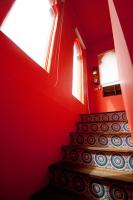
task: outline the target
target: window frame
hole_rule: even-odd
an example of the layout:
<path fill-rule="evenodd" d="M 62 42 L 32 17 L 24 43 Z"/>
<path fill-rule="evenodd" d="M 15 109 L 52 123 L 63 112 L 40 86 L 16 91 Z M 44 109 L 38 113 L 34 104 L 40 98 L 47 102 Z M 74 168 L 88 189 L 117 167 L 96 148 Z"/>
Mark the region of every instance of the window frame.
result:
<path fill-rule="evenodd" d="M 59 11 L 57 6 L 57 2 L 55 1 L 54 1 L 50 4 L 52 4 L 51 7 L 51 8 L 54 12 L 55 17 L 54 18 L 53 24 L 52 26 L 50 35 L 49 40 L 47 53 L 46 58 L 45 65 L 44 63 L 45 67 L 46 70 L 49 74 L 51 70 L 51 65 L 53 53 L 53 50 L 55 41 L 55 37 L 57 29 L 58 20 L 59 16 Z"/>

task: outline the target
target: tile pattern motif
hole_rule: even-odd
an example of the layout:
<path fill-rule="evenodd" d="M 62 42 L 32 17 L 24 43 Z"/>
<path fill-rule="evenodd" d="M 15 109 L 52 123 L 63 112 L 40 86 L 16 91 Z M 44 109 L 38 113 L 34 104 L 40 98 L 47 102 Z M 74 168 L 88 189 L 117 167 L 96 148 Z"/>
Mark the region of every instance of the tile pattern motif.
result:
<path fill-rule="evenodd" d="M 128 128 L 128 124 L 126 114 L 123 110 L 119 112 L 101 113 L 95 114 L 81 114 L 81 121 L 77 125 L 77 132 L 71 134 L 71 145 L 63 147 L 63 162 L 68 164 L 76 164 L 76 166 L 88 168 L 91 167 L 96 167 L 103 168 L 103 171 L 107 169 L 118 170 L 125 172 L 133 172 L 133 154 L 127 151 L 117 152 L 116 149 L 121 148 L 131 149 L 133 146 L 130 133 Z M 62 189 L 73 192 L 81 196 L 85 200 L 91 199 L 92 200 L 133 200 L 133 183 L 119 182 L 121 181 L 113 180 L 112 178 L 102 179 L 92 177 L 87 174 L 81 173 L 73 169 L 72 171 L 58 167 L 51 170 L 52 176 L 52 181 L 51 181 L 53 185 Z M 86 148 L 87 147 L 100 147 L 103 148 L 99 150 Z M 110 146 L 111 150 L 109 152 L 105 149 Z"/>
<path fill-rule="evenodd" d="M 87 133 L 91 132 L 95 133 L 96 132 L 104 132 L 102 133 L 107 132 L 127 132 L 129 133 L 128 123 L 126 122 L 105 122 L 107 123 L 103 122 L 93 123 L 84 122 L 81 122 L 77 123 L 77 132 L 89 132 Z"/>
<path fill-rule="evenodd" d="M 112 122 L 116 121 L 119 122 L 123 121 L 127 121 L 126 113 L 124 111 L 120 111 L 118 112 L 111 112 L 105 113 L 89 114 L 82 114 L 81 117 L 81 121 L 84 122 L 107 122 L 111 121 L 109 122 L 114 121 Z"/>
<path fill-rule="evenodd" d="M 104 133 L 99 134 L 95 134 L 91 133 L 90 134 L 84 133 L 80 133 L 76 132 L 78 133 L 72 133 L 71 136 L 71 145 L 80 145 L 100 147 L 105 147 L 126 148 L 131 148 L 133 147 L 133 143 L 132 142 L 130 133 L 112 134 L 114 133 L 108 134 L 109 133 L 103 134 Z"/>
<path fill-rule="evenodd" d="M 83 197 L 83 195 L 85 200 L 91 199 L 94 200 L 132 200 L 133 198 L 133 194 L 132 185 L 125 182 L 124 185 L 119 181 L 115 181 L 111 180 L 111 181 L 101 179 L 101 180 L 94 178 L 93 178 L 88 175 L 83 174 L 79 174 L 75 172 L 66 171 L 65 173 L 60 169 L 56 169 L 56 171 L 54 171 L 54 176 L 53 174 L 54 179 L 52 180 L 54 185 L 57 187 L 64 189 L 68 190 L 66 191 L 71 191 Z M 60 181 L 61 179 L 62 181 L 62 182 Z"/>
<path fill-rule="evenodd" d="M 124 152 L 122 153 L 118 153 L 111 151 L 102 150 L 102 151 L 91 150 L 87 150 L 83 148 L 75 148 L 65 147 L 64 146 L 63 151 L 66 156 L 63 157 L 63 161 L 72 163 L 76 163 L 78 165 L 82 167 L 99 167 L 111 169 L 115 169 L 127 172 L 133 172 L 133 153 Z"/>

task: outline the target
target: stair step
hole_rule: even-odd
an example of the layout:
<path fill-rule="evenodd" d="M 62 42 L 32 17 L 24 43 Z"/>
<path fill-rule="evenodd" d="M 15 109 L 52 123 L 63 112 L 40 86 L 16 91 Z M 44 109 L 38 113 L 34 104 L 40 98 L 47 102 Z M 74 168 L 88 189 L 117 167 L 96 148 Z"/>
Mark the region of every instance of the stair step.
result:
<path fill-rule="evenodd" d="M 101 178 L 106 179 L 111 179 L 125 182 L 130 183 L 128 182 L 133 183 L 133 173 L 131 172 L 125 172 L 117 170 L 109 169 L 105 168 L 104 171 L 102 168 L 96 167 L 89 167 L 89 168 L 77 166 L 76 164 L 72 164 L 68 163 L 62 161 L 62 162 L 57 163 L 49 166 L 50 170 L 56 169 L 60 169 L 64 171 L 68 171 L 72 173 L 76 173 L 83 174 L 87 176 L 92 176 L 90 177 L 101 179 Z"/>
<path fill-rule="evenodd" d="M 77 131 L 80 132 L 96 132 L 94 133 L 101 132 L 107 132 L 105 133 L 110 132 L 127 132 L 129 133 L 128 123 L 126 122 L 105 122 L 107 123 L 103 122 L 89 122 L 91 123 L 85 122 L 78 122 L 77 125 Z"/>
<path fill-rule="evenodd" d="M 127 117 L 125 111 L 119 111 L 115 112 L 106 112 L 96 113 L 86 114 L 82 114 L 80 115 L 82 123 L 83 122 L 109 122 L 109 121 L 111 122 L 120 121 L 118 122 L 123 121 L 124 123 L 124 121 L 126 122 L 127 121 Z"/>
<path fill-rule="evenodd" d="M 126 132 L 118 131 L 120 132 L 114 131 L 110 132 L 112 131 L 105 132 L 99 131 L 101 132 L 96 131 L 98 132 L 93 131 L 85 132 L 80 132 L 80 133 L 77 131 L 73 132 L 70 132 L 70 134 L 84 134 L 88 135 L 92 134 L 96 136 L 97 135 L 102 135 L 100 134 L 105 135 L 109 135 L 107 136 L 112 135 L 121 135 L 125 136 L 130 135 L 131 137 L 131 132 Z"/>
<path fill-rule="evenodd" d="M 96 168 L 90 168 L 88 169 L 84 168 L 80 168 L 75 165 L 68 165 L 65 163 L 60 163 L 50 166 L 50 169 L 52 174 L 52 178 L 51 180 L 52 184 L 56 186 L 65 190 L 74 192 L 80 196 L 85 197 L 82 199 L 87 200 L 89 199 L 94 200 L 98 199 L 101 200 L 112 200 L 112 199 L 116 200 L 120 199 L 125 200 L 132 200 L 133 198 L 133 177 L 132 173 L 122 172 L 111 170 L 106 169 L 103 171 L 102 169 Z"/>
<path fill-rule="evenodd" d="M 98 167 L 104 169 L 102 170 L 106 169 L 104 168 L 111 169 L 122 171 L 133 172 L 133 149 L 117 148 L 105 148 L 93 147 L 74 145 L 68 145 L 62 147 L 63 153 L 63 161 L 73 163 L 75 163 L 80 166 L 87 167 Z"/>
<path fill-rule="evenodd" d="M 76 133 L 71 133 L 70 136 L 71 141 L 71 145 L 85 145 L 100 147 L 111 147 L 120 148 L 118 147 L 125 148 L 132 148 L 133 146 L 133 144 L 131 138 L 131 134 L 126 132 L 118 132 L 100 133 L 90 133 L 74 132 Z"/>
<path fill-rule="evenodd" d="M 93 147 L 81 145 L 80 146 L 78 145 L 65 145 L 61 147 L 63 148 L 62 149 L 66 148 L 67 150 L 67 148 L 70 149 L 82 149 L 92 151 L 98 151 L 109 152 L 113 152 L 128 153 L 133 153 L 133 148 L 128 149 L 130 148 L 117 148 L 111 147 L 113 148 L 109 147 L 97 147 L 95 146 Z"/>
<path fill-rule="evenodd" d="M 71 134 L 71 144 L 62 147 L 63 153 L 63 158 L 62 162 L 55 164 L 51 165 L 49 168 L 51 172 L 51 177 L 50 181 L 49 186 L 45 188 L 33 195 L 30 200 L 57 200 L 111 200 L 133 200 L 133 144 L 131 140 L 131 134 L 129 130 L 128 125 L 127 119 L 125 111 L 118 111 L 116 112 L 99 113 L 85 114 L 80 114 L 81 121 L 77 123 L 77 132 Z"/>

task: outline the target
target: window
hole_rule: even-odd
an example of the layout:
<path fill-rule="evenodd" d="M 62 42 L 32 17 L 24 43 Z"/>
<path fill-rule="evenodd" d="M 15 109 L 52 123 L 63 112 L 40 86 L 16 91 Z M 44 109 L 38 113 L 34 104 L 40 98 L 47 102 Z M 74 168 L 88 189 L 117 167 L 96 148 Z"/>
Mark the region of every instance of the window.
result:
<path fill-rule="evenodd" d="M 84 103 L 84 92 L 83 75 L 83 59 L 82 50 L 79 42 L 77 38 L 74 43 L 73 52 L 73 74 L 72 91 L 72 95 L 76 97 L 80 102 Z"/>
<path fill-rule="evenodd" d="M 100 63 L 99 67 L 100 75 L 100 81 L 103 88 L 103 96 L 112 96 L 121 94 L 121 88 L 119 82 L 119 77 L 118 73 L 117 64 L 116 56 L 114 51 L 110 51 L 108 52 L 103 54 L 99 56 Z"/>
<path fill-rule="evenodd" d="M 103 87 L 103 96 L 106 96 L 104 97 L 109 96 L 120 95 L 121 93 L 121 89 L 120 84 L 116 84 L 114 85 Z"/>
<path fill-rule="evenodd" d="M 101 84 L 104 88 L 104 86 L 114 85 L 119 83 L 119 77 L 118 73 L 117 64 L 116 56 L 114 51 L 110 51 L 106 53 L 105 53 L 100 56 L 99 57 L 100 63 L 99 67 L 100 75 L 100 80 Z"/>
<path fill-rule="evenodd" d="M 2 32 L 6 35 L 17 45 L 29 56 L 37 63 L 42 67 L 48 72 L 50 71 L 50 64 L 52 51 L 55 32 L 56 27 L 57 23 L 57 10 L 53 0 L 53 5 L 51 4 L 49 0 L 16 0 L 4 21 L 1 28 Z"/>

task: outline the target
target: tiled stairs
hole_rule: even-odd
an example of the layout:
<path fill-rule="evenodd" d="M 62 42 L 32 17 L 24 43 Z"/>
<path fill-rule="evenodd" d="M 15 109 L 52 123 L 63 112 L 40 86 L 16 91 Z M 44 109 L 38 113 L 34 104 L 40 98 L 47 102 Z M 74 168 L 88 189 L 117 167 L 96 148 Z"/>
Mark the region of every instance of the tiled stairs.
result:
<path fill-rule="evenodd" d="M 76 196 L 72 198 L 66 198 L 69 199 L 76 200 L 80 199 L 87 200 L 133 200 L 133 145 L 131 141 L 131 135 L 128 129 L 128 125 L 126 115 L 124 111 L 117 112 L 102 113 L 92 114 L 81 114 L 81 122 L 77 122 L 77 131 L 70 134 L 71 141 L 70 145 L 63 146 L 62 149 L 63 153 L 63 157 L 62 161 L 49 167 L 51 174 L 50 187 L 62 192 L 63 191 Z M 59 198 L 47 198 L 44 191 L 44 199 L 60 199 L 65 200 L 65 197 Z"/>

